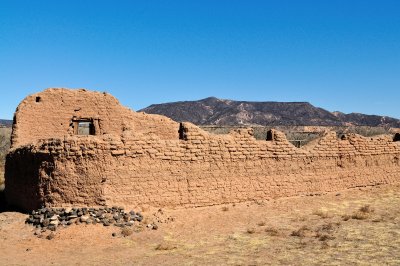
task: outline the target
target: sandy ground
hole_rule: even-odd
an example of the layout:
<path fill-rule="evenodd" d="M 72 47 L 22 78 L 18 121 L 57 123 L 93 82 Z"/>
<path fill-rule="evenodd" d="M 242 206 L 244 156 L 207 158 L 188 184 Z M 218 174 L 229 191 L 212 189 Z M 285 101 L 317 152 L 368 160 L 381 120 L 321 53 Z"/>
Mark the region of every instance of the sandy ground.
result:
<path fill-rule="evenodd" d="M 400 186 L 383 186 L 381 187 L 355 189 L 320 196 L 287 198 L 260 202 L 253 202 L 188 209 L 149 209 L 144 211 L 145 220 L 144 225 L 152 222 L 158 223 L 158 230 L 152 230 L 142 226 L 134 226 L 135 232 L 125 237 L 121 235 L 121 229 L 116 227 L 104 227 L 100 225 L 74 225 L 67 228 L 58 229 L 53 240 L 46 239 L 47 232 L 40 238 L 34 235 L 34 228 L 23 223 L 28 215 L 16 212 L 0 212 L 0 265 L 205 265 L 386 265 L 400 265 Z"/>

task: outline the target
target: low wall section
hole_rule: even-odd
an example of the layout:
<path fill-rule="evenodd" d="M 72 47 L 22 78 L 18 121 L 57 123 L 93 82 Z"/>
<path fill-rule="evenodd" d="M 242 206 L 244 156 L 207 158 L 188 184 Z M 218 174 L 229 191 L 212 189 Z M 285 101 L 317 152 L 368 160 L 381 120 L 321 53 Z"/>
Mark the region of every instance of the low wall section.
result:
<path fill-rule="evenodd" d="M 261 141 L 255 140 L 250 129 L 240 129 L 228 135 L 212 135 L 189 123 L 185 123 L 182 128 L 181 139 L 164 140 L 157 136 L 125 130 L 121 136 L 110 135 L 96 136 L 75 136 L 40 141 L 35 145 L 21 147 L 8 155 L 6 175 L 6 193 L 8 198 L 17 205 L 26 209 L 32 209 L 43 204 L 52 206 L 69 205 L 112 205 L 139 206 L 145 204 L 162 207 L 187 206 L 203 206 L 252 200 L 301 195 L 308 195 L 359 187 L 396 183 L 400 181 L 400 142 L 394 142 L 390 136 L 367 138 L 357 135 L 349 135 L 344 139 L 338 139 L 334 131 L 300 149 L 289 143 L 283 133 L 275 131 L 270 141 Z M 26 161 L 30 161 L 32 165 L 21 167 Z"/>

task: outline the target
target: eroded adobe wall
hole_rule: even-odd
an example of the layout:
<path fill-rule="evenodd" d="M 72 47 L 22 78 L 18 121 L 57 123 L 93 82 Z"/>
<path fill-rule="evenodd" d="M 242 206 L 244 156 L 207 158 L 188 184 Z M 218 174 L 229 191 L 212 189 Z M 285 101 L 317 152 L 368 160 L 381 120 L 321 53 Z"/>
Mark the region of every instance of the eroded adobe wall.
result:
<path fill-rule="evenodd" d="M 12 148 L 31 143 L 35 143 L 38 139 L 59 138 L 73 135 L 72 120 L 74 117 L 79 118 L 89 118 L 96 119 L 99 124 L 99 129 L 97 135 L 109 134 L 118 135 L 122 134 L 124 130 L 135 130 L 140 133 L 151 134 L 156 135 L 162 139 L 174 139 L 178 138 L 178 124 L 170 119 L 159 115 L 152 115 L 141 113 L 137 113 L 125 107 L 121 106 L 117 99 L 108 93 L 104 93 L 89 91 L 82 89 L 75 90 L 58 88 L 51 88 L 39 93 L 28 96 L 20 103 L 15 113 L 12 138 Z"/>
<path fill-rule="evenodd" d="M 271 141 L 257 141 L 253 138 L 251 130 L 243 129 L 228 135 L 211 135 L 191 124 L 185 123 L 182 140 L 164 140 L 154 135 L 143 134 L 127 130 L 121 136 L 87 137 L 76 136 L 62 140 L 48 140 L 33 148 L 32 153 L 35 158 L 52 158 L 54 166 L 49 173 L 50 178 L 39 178 L 39 191 L 37 201 L 53 205 L 77 204 L 94 205 L 140 205 L 147 204 L 155 206 L 202 206 L 259 199 L 314 194 L 351 188 L 396 183 L 400 181 L 400 142 L 393 142 L 392 138 L 387 136 L 367 138 L 352 134 L 343 139 L 337 139 L 335 132 L 327 133 L 324 137 L 304 148 L 299 149 L 290 144 L 282 133 L 274 132 Z M 8 188 L 6 182 L 6 193 L 14 194 Z M 12 178 L 7 182 L 14 182 Z"/>

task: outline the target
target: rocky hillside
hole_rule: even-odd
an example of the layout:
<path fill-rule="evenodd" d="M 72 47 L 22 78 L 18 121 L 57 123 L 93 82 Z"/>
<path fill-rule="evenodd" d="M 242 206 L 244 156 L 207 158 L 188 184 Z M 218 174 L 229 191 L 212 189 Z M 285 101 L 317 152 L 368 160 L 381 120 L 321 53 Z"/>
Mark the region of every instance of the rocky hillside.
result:
<path fill-rule="evenodd" d="M 0 126 L 1 126 L 11 127 L 12 125 L 13 120 L 12 122 L 12 120 L 8 120 L 0 119 Z"/>
<path fill-rule="evenodd" d="M 353 125 L 362 126 L 387 126 L 400 128 L 400 120 L 394 118 L 372 115 L 359 114 L 357 113 L 346 114 L 339 112 L 330 112 L 324 109 L 316 107 L 306 102 L 252 102 L 225 100 L 212 97 L 196 101 L 188 101 L 159 104 L 155 104 L 141 110 L 141 111 L 152 114 L 160 114 L 171 118 L 176 121 L 188 121 L 198 125 L 260 125 L 264 126 L 277 125 L 290 126 L 307 125 L 330 126 L 349 126 Z"/>

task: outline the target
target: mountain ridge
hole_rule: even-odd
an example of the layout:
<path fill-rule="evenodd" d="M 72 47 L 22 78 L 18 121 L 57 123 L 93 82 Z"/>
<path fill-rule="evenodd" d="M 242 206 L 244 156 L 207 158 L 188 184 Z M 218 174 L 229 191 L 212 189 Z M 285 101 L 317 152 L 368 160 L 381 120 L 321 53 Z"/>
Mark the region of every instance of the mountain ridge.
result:
<path fill-rule="evenodd" d="M 352 113 L 346 114 L 339 111 L 331 112 L 319 107 L 317 107 L 308 102 L 288 102 L 266 101 L 238 101 L 213 97 L 208 97 L 203 99 L 195 101 L 184 101 L 153 104 L 140 110 L 147 113 L 164 115 L 176 121 L 187 121 L 199 125 L 235 125 L 290 126 L 371 126 L 395 127 L 400 129 L 400 120 L 392 117 L 375 115 L 370 115 L 359 113 Z"/>

